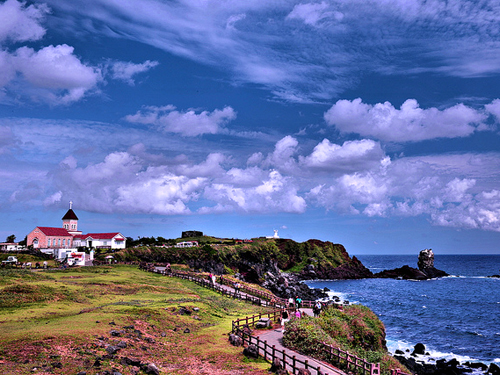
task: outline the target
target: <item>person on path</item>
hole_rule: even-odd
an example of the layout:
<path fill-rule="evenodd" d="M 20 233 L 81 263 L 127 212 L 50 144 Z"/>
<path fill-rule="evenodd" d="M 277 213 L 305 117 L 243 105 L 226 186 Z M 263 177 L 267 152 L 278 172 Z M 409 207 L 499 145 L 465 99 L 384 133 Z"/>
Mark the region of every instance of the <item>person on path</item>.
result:
<path fill-rule="evenodd" d="M 216 276 L 214 275 L 211 276 L 212 280 L 212 283 L 215 287 L 216 281 Z"/>
<path fill-rule="evenodd" d="M 213 284 L 213 280 L 211 272 L 208 277 L 209 281 L 209 282 Z"/>
<path fill-rule="evenodd" d="M 301 317 L 301 312 L 298 308 L 295 312 L 295 317 L 298 319 L 302 318 Z"/>
<path fill-rule="evenodd" d="M 295 301 L 297 309 L 300 309 L 302 306 L 302 299 L 298 296 L 296 296 L 296 300 Z"/>
<path fill-rule="evenodd" d="M 235 295 L 240 295 L 240 283 L 238 282 L 237 281 L 234 285 L 235 291 Z"/>
<path fill-rule="evenodd" d="M 315 317 L 317 317 L 319 316 L 321 312 L 322 306 L 320 301 L 317 301 L 313 308 L 313 312 Z"/>
<path fill-rule="evenodd" d="M 289 306 L 290 308 L 294 308 L 295 307 L 294 302 L 294 301 L 293 297 L 290 297 L 288 301 L 289 301 Z"/>
<path fill-rule="evenodd" d="M 282 310 L 281 319 L 282 333 L 286 332 L 285 331 L 285 323 L 289 321 L 289 314 L 286 308 Z"/>

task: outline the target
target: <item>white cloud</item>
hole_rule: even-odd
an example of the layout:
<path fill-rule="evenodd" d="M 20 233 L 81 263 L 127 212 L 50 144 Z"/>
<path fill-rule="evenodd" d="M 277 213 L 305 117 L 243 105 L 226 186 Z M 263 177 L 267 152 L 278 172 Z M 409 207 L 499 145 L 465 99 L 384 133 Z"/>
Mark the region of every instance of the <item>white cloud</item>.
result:
<path fill-rule="evenodd" d="M 55 104 L 67 104 L 79 100 L 87 93 L 91 90 L 95 89 L 97 84 L 102 78 L 101 73 L 99 69 L 82 64 L 80 60 L 73 54 L 74 48 L 65 44 L 63 45 L 45 47 L 38 51 L 34 51 L 32 48 L 22 47 L 18 49 L 12 58 L 16 70 L 22 74 L 23 78 L 35 88 L 43 90 L 40 95 L 45 97 L 45 99 Z"/>
<path fill-rule="evenodd" d="M 306 2 L 297 1 L 285 2 L 266 1 L 254 2 L 228 1 L 222 6 L 209 6 L 205 3 L 186 1 L 174 2 L 146 1 L 140 8 L 131 3 L 108 0 L 89 0 L 88 6 L 82 8 L 78 3 L 48 0 L 49 4 L 62 15 L 56 19 L 66 31 L 72 32 L 84 30 L 117 38 L 127 38 L 142 42 L 203 64 L 214 66 L 230 74 L 235 81 L 255 83 L 263 86 L 281 100 L 305 102 L 324 101 L 359 83 L 360 72 L 387 74 L 418 75 L 423 72 L 462 77 L 483 77 L 500 71 L 500 47 L 498 26 L 500 7 L 496 0 L 477 2 L 459 0 L 441 1 L 413 1 L 401 0 L 367 1 L 363 0 Z"/>
<path fill-rule="evenodd" d="M 325 19 L 332 18 L 338 21 L 341 21 L 343 17 L 342 13 L 337 11 L 333 12 L 327 10 L 331 7 L 327 2 L 323 1 L 320 3 L 315 3 L 299 4 L 295 5 L 292 11 L 288 14 L 287 19 L 297 19 L 301 20 L 306 24 L 313 26 L 315 26 L 321 21 Z"/>
<path fill-rule="evenodd" d="M 310 155 L 301 158 L 301 163 L 306 167 L 318 170 L 342 172 L 357 171 L 372 168 L 378 164 L 384 157 L 384 153 L 380 146 L 380 144 L 374 141 L 365 139 L 357 141 L 347 141 L 342 145 L 333 144 L 327 139 L 325 139 L 316 146 Z"/>
<path fill-rule="evenodd" d="M 40 24 L 49 10 L 45 4 L 33 4 L 26 7 L 26 4 L 15 0 L 8 0 L 0 5 L 0 45 L 4 42 L 9 40 L 15 42 L 33 41 L 41 39 L 44 35 L 46 31 Z"/>
<path fill-rule="evenodd" d="M 174 106 L 170 105 L 162 107 L 145 107 L 144 111 L 139 111 L 135 114 L 126 116 L 125 120 L 132 123 L 150 124 L 165 132 L 178 133 L 185 136 L 196 136 L 204 134 L 215 134 L 219 133 L 223 130 L 223 126 L 236 118 L 236 112 L 230 107 L 225 107 L 221 110 L 215 109 L 213 112 L 203 111 L 199 113 L 192 109 L 185 112 L 176 111 Z"/>
<path fill-rule="evenodd" d="M 332 125 L 344 133 L 356 133 L 365 137 L 373 137 L 384 141 L 403 142 L 412 142 L 438 138 L 451 138 L 468 136 L 477 131 L 487 129 L 483 124 L 486 117 L 483 113 L 467 106 L 460 104 L 441 110 L 435 108 L 421 109 L 415 99 L 407 99 L 398 110 L 390 102 L 380 103 L 373 105 L 365 104 L 359 98 L 352 100 L 339 100 L 325 113 L 324 118 L 328 125 Z"/>
<path fill-rule="evenodd" d="M 136 83 L 133 78 L 138 74 L 145 72 L 155 67 L 159 64 L 157 61 L 152 61 L 148 60 L 143 63 L 137 64 L 130 62 L 126 62 L 118 61 L 110 63 L 111 74 L 112 78 L 124 81 L 132 86 Z"/>
<path fill-rule="evenodd" d="M 214 207 L 205 207 L 199 211 L 203 213 L 239 211 L 252 213 L 257 212 L 259 213 L 280 212 L 303 213 L 306 208 L 306 203 L 304 199 L 297 194 L 297 189 L 294 185 L 292 179 L 282 176 L 278 171 L 270 171 L 265 179 L 258 184 L 252 187 L 237 187 L 231 184 L 213 184 L 205 189 L 204 197 L 217 203 Z"/>

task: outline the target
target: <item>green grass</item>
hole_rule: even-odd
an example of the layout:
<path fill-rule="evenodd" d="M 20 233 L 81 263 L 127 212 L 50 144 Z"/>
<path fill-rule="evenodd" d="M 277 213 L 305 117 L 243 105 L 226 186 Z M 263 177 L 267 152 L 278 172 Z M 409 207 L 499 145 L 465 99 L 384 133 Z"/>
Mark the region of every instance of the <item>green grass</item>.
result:
<path fill-rule="evenodd" d="M 97 355 L 105 354 L 103 345 L 96 337 L 105 337 L 107 344 L 115 339 L 110 336 L 110 330 L 132 325 L 155 340 L 155 344 L 147 343 L 148 350 L 142 350 L 143 343 L 129 338 L 121 338 L 130 342 L 130 346 L 122 352 L 156 363 L 166 374 L 195 374 L 201 360 L 214 372 L 224 368 L 236 370 L 240 368 L 247 369 L 247 373 L 264 374 L 262 363 L 245 363 L 240 349 L 229 346 L 227 339 L 232 320 L 262 311 L 261 307 L 251 305 L 225 297 L 188 281 L 145 272 L 133 266 L 103 266 L 63 270 L 37 271 L 2 270 L 0 288 L 0 373 L 19 374 L 31 374 L 34 367 L 50 366 L 52 356 L 59 356 L 63 368 L 50 368 L 54 374 L 76 373 L 85 369 L 89 375 L 115 367 L 126 373 L 130 372 L 116 360 L 111 359 L 104 361 L 100 369 L 92 367 Z M 179 315 L 181 305 L 192 311 L 192 315 Z M 189 334 L 183 333 L 186 328 L 190 330 Z"/>

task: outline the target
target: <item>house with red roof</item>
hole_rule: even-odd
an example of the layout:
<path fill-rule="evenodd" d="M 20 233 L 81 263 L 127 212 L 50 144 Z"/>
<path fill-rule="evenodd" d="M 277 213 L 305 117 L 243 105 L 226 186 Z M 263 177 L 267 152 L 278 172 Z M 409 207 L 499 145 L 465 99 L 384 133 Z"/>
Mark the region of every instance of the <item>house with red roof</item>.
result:
<path fill-rule="evenodd" d="M 120 232 L 104 233 L 95 233 L 83 234 L 78 229 L 78 218 L 72 208 L 72 202 L 70 202 L 70 207 L 62 219 L 62 227 L 37 227 L 28 234 L 27 239 L 27 246 L 32 246 L 36 249 L 53 249 L 55 254 L 57 250 L 64 249 L 70 249 L 80 247 L 118 249 L 122 249 L 126 247 L 126 238 Z"/>

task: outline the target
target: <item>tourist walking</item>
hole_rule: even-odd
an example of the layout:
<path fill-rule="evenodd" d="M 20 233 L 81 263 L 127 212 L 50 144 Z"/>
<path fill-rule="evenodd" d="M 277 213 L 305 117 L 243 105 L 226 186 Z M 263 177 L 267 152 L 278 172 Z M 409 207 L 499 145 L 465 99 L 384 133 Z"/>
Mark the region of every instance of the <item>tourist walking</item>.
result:
<path fill-rule="evenodd" d="M 317 301 L 313 308 L 313 312 L 315 317 L 318 317 L 320 315 L 322 307 L 322 305 L 320 301 Z"/>
<path fill-rule="evenodd" d="M 238 282 L 237 281 L 234 285 L 235 291 L 235 295 L 239 295 L 238 296 L 240 295 L 240 283 Z"/>
<path fill-rule="evenodd" d="M 295 301 L 297 309 L 300 309 L 302 306 L 302 299 L 298 296 L 297 295 Z"/>
<path fill-rule="evenodd" d="M 281 319 L 282 333 L 286 332 L 285 331 L 285 323 L 289 321 L 289 314 L 287 310 L 286 311 L 286 307 L 284 310 L 283 308 L 281 315 Z"/>
<path fill-rule="evenodd" d="M 293 297 L 290 297 L 288 301 L 289 301 L 289 306 L 290 308 L 294 308 L 295 307 L 294 305 L 294 301 Z"/>

